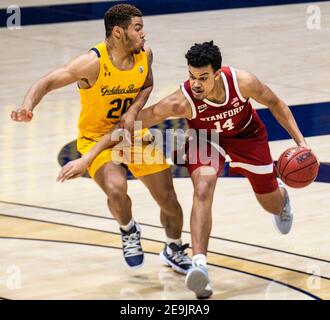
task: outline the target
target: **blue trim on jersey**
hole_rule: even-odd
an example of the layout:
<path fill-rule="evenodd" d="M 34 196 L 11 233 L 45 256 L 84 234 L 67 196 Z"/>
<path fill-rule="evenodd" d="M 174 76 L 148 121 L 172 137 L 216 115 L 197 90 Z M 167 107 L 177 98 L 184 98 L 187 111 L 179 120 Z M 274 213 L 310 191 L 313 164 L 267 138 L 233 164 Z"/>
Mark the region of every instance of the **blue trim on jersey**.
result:
<path fill-rule="evenodd" d="M 97 55 L 99 59 L 101 56 L 99 50 L 96 48 L 94 47 L 90 49 L 90 51 L 94 51 Z"/>
<path fill-rule="evenodd" d="M 316 0 L 239 0 L 235 1 L 221 0 L 152 0 L 135 0 L 133 1 L 116 1 L 110 2 L 106 1 L 93 3 L 86 3 L 68 4 L 28 7 L 21 7 L 21 25 L 31 25 L 56 23 L 102 19 L 105 13 L 112 5 L 123 3 L 127 3 L 135 5 L 142 11 L 144 16 L 152 15 L 169 14 L 200 11 L 242 8 L 264 6 L 295 4 L 313 2 L 319 2 Z M 7 13 L 7 9 L 0 9 L 0 27 L 7 27 L 7 20 L 13 13 Z"/>

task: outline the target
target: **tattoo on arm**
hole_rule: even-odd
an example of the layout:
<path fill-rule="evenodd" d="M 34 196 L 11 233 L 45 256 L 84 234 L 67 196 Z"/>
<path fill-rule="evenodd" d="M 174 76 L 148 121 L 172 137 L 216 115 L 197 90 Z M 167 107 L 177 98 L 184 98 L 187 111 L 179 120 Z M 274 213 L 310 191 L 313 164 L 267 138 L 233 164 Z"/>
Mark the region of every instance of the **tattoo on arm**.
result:
<path fill-rule="evenodd" d="M 147 77 L 145 82 L 142 88 L 143 89 L 153 86 L 153 75 L 152 70 L 153 54 L 151 48 L 148 53 L 148 69 L 149 69 Z"/>

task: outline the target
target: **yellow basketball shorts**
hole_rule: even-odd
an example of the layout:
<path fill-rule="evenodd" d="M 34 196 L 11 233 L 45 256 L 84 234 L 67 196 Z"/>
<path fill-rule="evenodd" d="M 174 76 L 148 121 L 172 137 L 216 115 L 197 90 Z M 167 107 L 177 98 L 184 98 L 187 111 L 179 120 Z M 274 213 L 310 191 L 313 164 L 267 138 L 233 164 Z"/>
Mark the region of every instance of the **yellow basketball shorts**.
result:
<path fill-rule="evenodd" d="M 96 172 L 105 164 L 111 161 L 118 164 L 125 164 L 136 178 L 164 171 L 170 167 L 167 163 L 162 151 L 160 147 L 155 145 L 151 141 L 147 142 L 143 141 L 142 143 L 138 143 L 134 145 L 124 147 L 119 145 L 103 150 L 93 161 L 88 169 L 89 174 L 93 178 Z M 80 136 L 77 140 L 77 150 L 83 155 L 93 148 L 101 137 L 94 139 L 84 136 Z"/>

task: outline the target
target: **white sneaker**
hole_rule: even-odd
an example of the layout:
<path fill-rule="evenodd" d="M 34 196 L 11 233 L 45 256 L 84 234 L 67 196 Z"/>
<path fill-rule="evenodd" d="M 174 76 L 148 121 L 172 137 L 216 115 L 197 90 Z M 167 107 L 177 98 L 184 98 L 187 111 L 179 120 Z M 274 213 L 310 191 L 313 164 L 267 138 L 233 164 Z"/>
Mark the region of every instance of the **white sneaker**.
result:
<path fill-rule="evenodd" d="M 293 214 L 290 203 L 289 195 L 282 182 L 279 179 L 279 187 L 284 189 L 286 194 L 285 199 L 285 204 L 282 213 L 279 215 L 273 215 L 273 223 L 276 229 L 282 234 L 287 234 L 290 232 L 293 222 Z"/>
<path fill-rule="evenodd" d="M 205 299 L 210 297 L 213 293 L 213 291 L 210 285 L 207 268 L 203 266 L 195 266 L 191 268 L 190 269 L 186 277 L 185 283 L 188 288 L 194 292 L 195 292 L 197 298 L 200 299 Z"/>

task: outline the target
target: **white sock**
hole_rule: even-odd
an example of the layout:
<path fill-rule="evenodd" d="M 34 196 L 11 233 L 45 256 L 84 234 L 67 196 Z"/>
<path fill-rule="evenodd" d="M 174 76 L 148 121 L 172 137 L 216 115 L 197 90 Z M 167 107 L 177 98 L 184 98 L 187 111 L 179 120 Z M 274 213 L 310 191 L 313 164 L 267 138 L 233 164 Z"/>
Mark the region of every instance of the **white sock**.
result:
<path fill-rule="evenodd" d="M 126 231 L 126 232 L 130 230 L 134 227 L 135 223 L 134 219 L 132 218 L 128 224 L 126 225 L 120 225 L 120 228 L 125 231 Z"/>
<path fill-rule="evenodd" d="M 202 254 L 197 254 L 192 257 L 192 265 L 195 266 L 202 266 L 206 267 L 207 265 L 206 255 Z"/>

